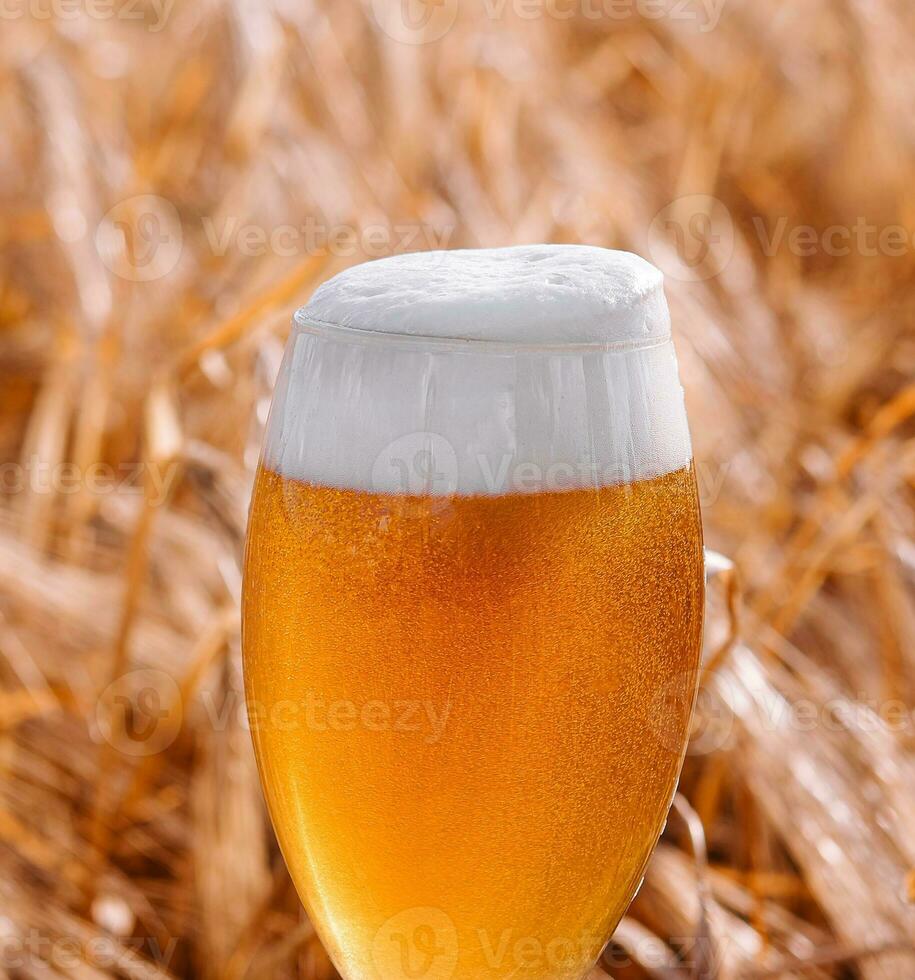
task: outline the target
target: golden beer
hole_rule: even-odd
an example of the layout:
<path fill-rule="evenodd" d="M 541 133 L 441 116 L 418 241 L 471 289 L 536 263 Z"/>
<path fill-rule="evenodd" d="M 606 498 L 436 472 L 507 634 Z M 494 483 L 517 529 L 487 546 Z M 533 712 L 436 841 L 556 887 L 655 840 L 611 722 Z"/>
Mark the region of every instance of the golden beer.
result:
<path fill-rule="evenodd" d="M 335 961 L 353 978 L 578 978 L 593 963 L 639 882 L 672 798 L 689 721 L 700 645 L 703 563 L 694 478 L 690 469 L 629 486 L 544 494 L 421 500 L 312 486 L 263 471 L 258 478 L 251 519 L 245 604 L 246 667 L 255 738 L 274 824 L 288 865 Z"/>
<path fill-rule="evenodd" d="M 323 286 L 298 315 L 277 385 L 250 514 L 243 605 L 245 676 L 253 736 L 267 802 L 286 862 L 321 937 L 344 980 L 580 980 L 588 973 L 634 894 L 668 813 L 684 754 L 697 679 L 703 613 L 703 551 L 691 447 L 660 272 L 633 255 L 586 247 L 544 247 L 402 256 L 349 269 Z"/>

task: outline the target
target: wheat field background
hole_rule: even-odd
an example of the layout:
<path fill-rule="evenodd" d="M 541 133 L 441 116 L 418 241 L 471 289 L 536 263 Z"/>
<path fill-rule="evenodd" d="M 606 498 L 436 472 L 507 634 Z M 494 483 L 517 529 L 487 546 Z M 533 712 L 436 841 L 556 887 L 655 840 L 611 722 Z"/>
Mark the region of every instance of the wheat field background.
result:
<path fill-rule="evenodd" d="M 904 0 L 511 3 L 438 1 L 415 26 L 384 0 L 6 0 L 0 13 L 0 461 L 0 978 L 331 978 L 335 976 L 295 897 L 265 817 L 243 709 L 239 641 L 240 560 L 247 504 L 266 408 L 292 312 L 322 280 L 350 263 L 404 249 L 560 241 L 630 248 L 664 268 L 691 420 L 708 543 L 737 563 L 714 586 L 695 734 L 674 815 L 642 889 L 598 971 L 622 979 L 795 977 L 905 980 L 915 976 L 915 240 L 915 10 Z"/>

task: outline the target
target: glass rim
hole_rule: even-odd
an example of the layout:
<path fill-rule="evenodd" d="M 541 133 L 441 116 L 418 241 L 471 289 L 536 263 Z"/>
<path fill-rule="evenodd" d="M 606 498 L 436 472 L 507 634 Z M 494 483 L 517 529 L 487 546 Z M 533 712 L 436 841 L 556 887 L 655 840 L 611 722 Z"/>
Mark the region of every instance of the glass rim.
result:
<path fill-rule="evenodd" d="M 658 348 L 672 342 L 672 334 L 647 337 L 639 340 L 587 341 L 552 343 L 530 343 L 471 338 L 437 336 L 390 331 L 369 330 L 322 320 L 309 314 L 305 306 L 294 312 L 293 321 L 296 328 L 319 338 L 359 344 L 398 347 L 429 352 L 444 351 L 458 353 L 523 354 L 600 353 L 627 353 Z"/>

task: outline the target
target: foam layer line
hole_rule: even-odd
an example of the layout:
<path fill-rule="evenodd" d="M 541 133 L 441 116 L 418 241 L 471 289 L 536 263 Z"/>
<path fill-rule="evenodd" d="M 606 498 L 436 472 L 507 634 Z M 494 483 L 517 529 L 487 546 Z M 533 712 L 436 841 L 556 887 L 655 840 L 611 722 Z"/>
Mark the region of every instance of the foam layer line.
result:
<path fill-rule="evenodd" d="M 583 246 L 535 246 L 510 249 L 425 253 L 395 257 L 354 267 L 326 283 L 297 317 L 278 384 L 266 440 L 265 466 L 287 477 L 322 485 L 384 493 L 464 495 L 554 491 L 627 483 L 660 476 L 690 464 L 690 440 L 660 271 L 634 255 Z M 378 342 L 384 333 L 411 336 L 416 342 Z M 440 339 L 479 341 L 454 348 Z M 543 345 L 511 351 L 502 344 Z M 349 329 L 323 331 L 322 323 Z"/>

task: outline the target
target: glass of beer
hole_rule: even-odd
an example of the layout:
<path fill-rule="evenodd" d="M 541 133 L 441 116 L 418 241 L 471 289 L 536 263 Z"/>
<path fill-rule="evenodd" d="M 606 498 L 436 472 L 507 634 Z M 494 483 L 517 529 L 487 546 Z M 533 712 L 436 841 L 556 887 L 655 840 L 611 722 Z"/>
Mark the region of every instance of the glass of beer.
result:
<path fill-rule="evenodd" d="M 636 891 L 668 814 L 684 756 L 696 688 L 703 614 L 703 551 L 691 446 L 660 272 L 635 255 L 578 245 L 403 255 L 351 268 L 324 285 L 297 315 L 277 386 L 251 509 L 244 590 L 244 656 L 249 713 L 266 799 L 286 862 L 320 936 L 345 980 L 578 980 L 588 974 Z"/>

